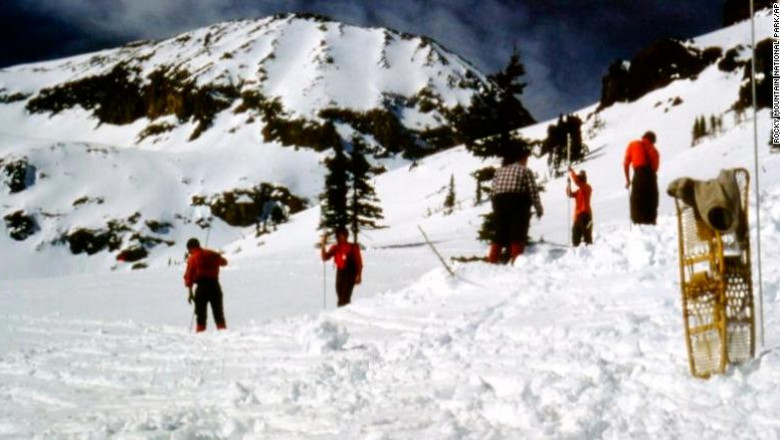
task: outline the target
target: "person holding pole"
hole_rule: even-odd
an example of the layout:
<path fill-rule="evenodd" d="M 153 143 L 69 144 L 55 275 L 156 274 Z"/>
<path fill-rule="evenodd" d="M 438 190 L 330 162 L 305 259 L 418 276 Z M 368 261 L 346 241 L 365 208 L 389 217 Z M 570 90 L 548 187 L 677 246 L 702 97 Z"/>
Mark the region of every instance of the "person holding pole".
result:
<path fill-rule="evenodd" d="M 338 300 L 337 307 L 342 307 L 350 304 L 352 295 L 355 285 L 359 285 L 362 280 L 362 271 L 363 265 L 359 244 L 348 242 L 349 233 L 346 228 L 338 228 L 336 231 L 336 243 L 326 250 L 328 234 L 323 235 L 321 242 L 321 258 L 323 262 L 333 258 L 336 269 L 336 291 Z"/>
<path fill-rule="evenodd" d="M 571 134 L 567 133 L 566 139 L 567 139 L 566 145 L 567 151 L 567 160 L 566 164 L 568 169 L 571 170 Z M 571 224 L 569 223 L 571 218 L 571 208 L 569 203 L 567 203 L 567 212 L 566 217 L 567 225 L 567 229 L 571 229 Z M 570 181 L 567 177 L 567 195 L 568 193 L 568 186 L 570 185 Z"/>
<path fill-rule="evenodd" d="M 187 266 L 184 276 L 185 285 L 188 289 L 188 303 L 195 302 L 195 313 L 197 325 L 196 332 L 202 332 L 206 330 L 207 314 L 207 307 L 210 302 L 214 319 L 218 330 L 226 329 L 223 304 L 223 295 L 219 281 L 219 268 L 227 265 L 228 261 L 217 252 L 209 249 L 201 248 L 199 241 L 195 238 L 190 238 L 186 245 L 189 255 L 187 262 Z M 193 285 L 197 286 L 193 294 Z"/>
<path fill-rule="evenodd" d="M 592 244 L 592 234 L 593 220 L 591 206 L 590 202 L 592 193 L 592 188 L 587 182 L 587 173 L 583 170 L 576 174 L 573 168 L 569 167 L 570 178 L 567 179 L 567 184 L 566 193 L 568 197 L 575 199 L 575 206 L 574 223 L 572 229 L 572 244 L 576 247 L 584 240 L 585 244 Z M 572 179 L 578 189 L 572 192 L 571 184 Z"/>

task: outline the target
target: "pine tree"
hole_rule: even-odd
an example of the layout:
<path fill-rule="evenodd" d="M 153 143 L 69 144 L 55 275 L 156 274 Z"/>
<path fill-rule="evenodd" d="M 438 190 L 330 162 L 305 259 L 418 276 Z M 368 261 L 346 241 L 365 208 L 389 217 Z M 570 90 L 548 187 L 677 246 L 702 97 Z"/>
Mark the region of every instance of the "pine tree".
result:
<path fill-rule="evenodd" d="M 353 137 L 351 156 L 347 166 L 349 177 L 350 192 L 346 209 L 349 225 L 356 243 L 361 229 L 376 229 L 384 227 L 377 222 L 384 218 L 378 197 L 371 183 L 371 178 L 378 172 L 368 161 L 365 156 L 366 146 L 359 137 Z"/>
<path fill-rule="evenodd" d="M 706 133 L 706 123 L 703 116 L 698 116 L 695 120 L 693 130 L 693 138 L 692 145 L 698 144 L 700 140 Z"/>
<path fill-rule="evenodd" d="M 718 134 L 717 129 L 717 121 L 715 115 L 711 115 L 710 118 L 710 135 L 713 137 L 717 135 Z"/>
<path fill-rule="evenodd" d="M 325 191 L 320 195 L 321 205 L 321 210 L 320 229 L 330 230 L 334 230 L 347 227 L 349 219 L 347 213 L 347 198 L 349 190 L 348 160 L 340 140 L 333 145 L 333 156 L 325 159 L 325 165 L 328 171 L 325 180 Z"/>
<path fill-rule="evenodd" d="M 707 121 L 705 116 L 701 115 L 699 118 L 699 138 L 705 137 L 709 134 L 707 126 Z"/>
<path fill-rule="evenodd" d="M 519 98 L 526 85 L 521 79 L 525 74 L 525 69 L 519 53 L 515 48 L 506 67 L 502 70 L 487 77 L 491 84 L 483 93 L 473 96 L 471 105 L 467 111 L 453 112 L 453 120 L 459 135 L 463 140 L 467 147 L 474 155 L 482 157 L 503 156 L 502 150 L 508 147 L 511 137 L 511 131 L 534 122 L 530 114 L 523 106 Z"/>
<path fill-rule="evenodd" d="M 495 175 L 496 167 L 491 166 L 490 166 L 476 170 L 471 174 L 475 178 L 477 185 L 475 205 L 481 204 L 483 200 L 483 194 L 487 193 L 489 197 L 491 192 L 491 188 L 490 184 Z"/>
<path fill-rule="evenodd" d="M 495 239 L 495 214 L 492 210 L 488 213 L 482 215 L 483 219 L 482 225 L 478 232 L 478 239 L 482 241 L 489 242 L 493 242 Z"/>
<path fill-rule="evenodd" d="M 559 176 L 563 174 L 561 167 L 566 162 L 570 155 L 571 162 L 576 163 L 582 161 L 589 152 L 588 147 L 582 141 L 582 135 L 581 131 L 582 121 L 575 115 L 569 115 L 565 116 L 561 114 L 556 124 L 548 126 L 548 135 L 542 144 L 542 154 L 548 154 L 548 166 L 555 176 Z"/>
<path fill-rule="evenodd" d="M 453 212 L 456 203 L 456 199 L 454 178 L 454 174 L 451 174 L 451 178 L 449 184 L 448 191 L 444 203 L 444 212 L 447 216 Z"/>
<path fill-rule="evenodd" d="M 484 186 L 486 182 L 491 182 L 495 175 L 496 169 L 497 168 L 490 166 L 484 168 L 478 169 L 470 174 L 475 178 L 476 182 L 476 186 L 475 205 L 476 206 L 482 203 L 483 199 L 482 194 L 486 193 L 490 194 L 490 186 Z"/>

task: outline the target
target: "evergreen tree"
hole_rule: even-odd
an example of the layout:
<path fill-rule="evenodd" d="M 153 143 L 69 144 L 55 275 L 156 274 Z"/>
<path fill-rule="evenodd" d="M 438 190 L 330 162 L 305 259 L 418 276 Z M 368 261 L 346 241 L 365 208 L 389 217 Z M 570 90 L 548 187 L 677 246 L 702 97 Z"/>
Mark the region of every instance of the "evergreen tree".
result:
<path fill-rule="evenodd" d="M 562 167 L 570 157 L 572 163 L 581 162 L 589 152 L 588 147 L 582 141 L 582 135 L 581 131 L 582 121 L 575 115 L 560 115 L 557 123 L 552 125 L 548 126 L 548 135 L 542 144 L 542 154 L 548 154 L 548 166 L 554 175 L 559 176 L 563 174 Z"/>
<path fill-rule="evenodd" d="M 533 118 L 523 106 L 519 98 L 526 85 L 521 79 L 525 74 L 525 69 L 519 53 L 515 48 L 506 67 L 502 70 L 488 77 L 491 85 L 480 94 L 474 95 L 469 110 L 454 111 L 452 117 L 459 135 L 472 153 L 480 157 L 503 156 L 502 150 L 508 146 L 511 136 L 511 131 L 534 122 Z"/>
<path fill-rule="evenodd" d="M 454 174 L 451 174 L 451 178 L 449 184 L 448 191 L 444 203 L 444 213 L 448 215 L 452 213 L 454 209 L 456 201 L 455 187 L 454 178 Z"/>
<path fill-rule="evenodd" d="M 717 121 L 715 115 L 711 115 L 710 118 L 710 133 L 713 137 L 717 135 L 718 134 L 717 129 Z"/>
<path fill-rule="evenodd" d="M 470 174 L 476 179 L 476 185 L 475 206 L 481 204 L 483 200 L 482 194 L 486 192 L 489 196 L 491 190 L 490 186 L 485 186 L 485 183 L 491 182 L 495 175 L 496 169 L 497 168 L 490 166 L 484 168 L 478 169 Z"/>
<path fill-rule="evenodd" d="M 495 230 L 496 226 L 495 221 L 495 214 L 492 210 L 490 212 L 482 215 L 483 219 L 482 225 L 478 232 L 478 239 L 485 242 L 493 242 L 495 238 Z"/>
<path fill-rule="evenodd" d="M 699 143 L 701 138 L 706 135 L 706 122 L 703 116 L 698 116 L 695 120 L 694 124 L 693 133 L 693 140 L 692 144 L 695 145 Z"/>
<path fill-rule="evenodd" d="M 568 115 L 566 119 L 567 127 L 567 134 L 569 135 L 570 149 L 570 159 L 572 163 L 578 163 L 583 161 L 589 152 L 588 147 L 583 143 L 581 130 L 582 124 L 582 120 L 575 115 Z"/>
<path fill-rule="evenodd" d="M 564 115 L 560 114 L 556 124 L 552 124 L 547 127 L 547 136 L 542 143 L 542 148 L 541 150 L 543 155 L 548 155 L 548 165 L 552 166 L 552 161 L 554 161 L 554 156 L 558 154 L 558 150 L 563 146 L 565 146 L 566 140 L 566 135 L 564 129 L 565 122 L 564 121 Z"/>
<path fill-rule="evenodd" d="M 347 198 L 349 190 L 348 159 L 346 155 L 341 140 L 337 139 L 333 146 L 333 156 L 325 159 L 325 165 L 328 171 L 325 177 L 325 187 L 324 192 L 320 195 L 321 205 L 321 210 L 320 229 L 330 230 L 334 230 L 347 227 L 349 220 L 347 213 Z"/>
<path fill-rule="evenodd" d="M 384 218 L 377 195 L 371 183 L 371 178 L 378 172 L 368 161 L 365 156 L 366 146 L 359 137 L 353 137 L 351 156 L 347 166 L 349 177 L 350 192 L 346 209 L 350 229 L 356 243 L 361 229 L 375 229 L 383 227 L 377 222 Z"/>

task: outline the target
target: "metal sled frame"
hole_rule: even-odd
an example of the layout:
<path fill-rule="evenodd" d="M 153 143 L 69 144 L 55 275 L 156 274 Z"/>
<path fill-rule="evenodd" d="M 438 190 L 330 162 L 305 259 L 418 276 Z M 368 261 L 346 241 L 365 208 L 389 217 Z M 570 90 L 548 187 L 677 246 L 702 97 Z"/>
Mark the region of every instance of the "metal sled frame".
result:
<path fill-rule="evenodd" d="M 742 222 L 748 232 L 739 237 L 737 233 L 722 234 L 710 228 L 696 216 L 693 208 L 676 199 L 679 234 L 680 273 L 684 327 L 691 374 L 697 377 L 707 378 L 712 374 L 722 374 L 728 362 L 739 363 L 753 358 L 755 349 L 754 309 L 751 270 L 750 243 L 748 223 L 749 172 L 740 168 L 736 174 L 741 196 Z"/>

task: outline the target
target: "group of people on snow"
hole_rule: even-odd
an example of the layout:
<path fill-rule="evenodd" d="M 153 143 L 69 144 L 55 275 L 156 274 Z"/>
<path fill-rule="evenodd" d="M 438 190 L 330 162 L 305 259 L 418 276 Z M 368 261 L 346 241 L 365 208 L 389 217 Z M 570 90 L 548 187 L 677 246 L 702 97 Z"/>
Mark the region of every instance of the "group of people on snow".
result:
<path fill-rule="evenodd" d="M 491 263 L 507 262 L 511 263 L 523 253 L 528 241 L 528 233 L 531 217 L 531 206 L 535 209 L 537 217 L 541 217 L 544 211 L 539 198 L 538 189 L 533 172 L 528 169 L 527 164 L 529 153 L 525 150 L 508 150 L 505 154 L 501 167 L 497 170 L 492 182 L 492 204 L 495 228 L 494 238 L 489 249 L 487 261 Z M 660 156 L 655 146 L 656 136 L 654 132 L 648 130 L 641 139 L 630 142 L 625 153 L 623 166 L 627 189 L 630 189 L 630 211 L 631 219 L 634 224 L 656 224 L 659 200 L 657 176 L 660 160 Z M 566 195 L 575 200 L 574 220 L 571 232 L 571 243 L 577 247 L 582 243 L 593 244 L 593 214 L 591 206 L 592 188 L 588 182 L 587 173 L 583 170 L 577 172 L 569 166 L 566 191 Z M 576 187 L 574 191 L 571 185 L 572 181 Z"/>
<path fill-rule="evenodd" d="M 529 152 L 523 149 L 513 149 L 505 154 L 501 166 L 496 172 L 492 182 L 492 204 L 495 226 L 495 234 L 488 251 L 487 261 L 491 263 L 512 262 L 523 253 L 528 242 L 528 233 L 533 209 L 538 219 L 544 214 L 535 177 L 527 165 Z M 655 146 L 656 136 L 652 131 L 648 131 L 638 140 L 630 142 L 626 150 L 623 164 L 626 186 L 630 191 L 630 209 L 631 219 L 634 224 L 656 224 L 659 198 L 657 179 L 660 156 Z M 189 293 L 188 302 L 195 303 L 196 331 L 201 332 L 206 329 L 207 309 L 210 303 L 216 325 L 219 330 L 226 328 L 219 274 L 220 267 L 227 265 L 227 260 L 216 251 L 202 248 L 198 240 L 192 237 L 187 243 L 188 257 L 184 280 Z M 339 307 L 349 305 L 355 285 L 361 284 L 363 264 L 359 245 L 348 241 L 349 234 L 346 229 L 338 229 L 335 233 L 336 243 L 327 248 L 328 234 L 324 235 L 320 243 L 320 256 L 323 262 L 333 258 L 336 269 L 336 289 Z M 591 205 L 592 190 L 585 171 L 577 172 L 569 166 L 566 196 L 575 200 L 574 220 L 571 232 L 572 245 L 578 246 L 582 243 L 593 244 L 593 215 Z M 572 191 L 571 182 L 575 185 L 576 189 Z"/>

